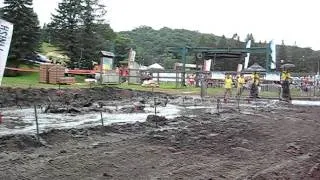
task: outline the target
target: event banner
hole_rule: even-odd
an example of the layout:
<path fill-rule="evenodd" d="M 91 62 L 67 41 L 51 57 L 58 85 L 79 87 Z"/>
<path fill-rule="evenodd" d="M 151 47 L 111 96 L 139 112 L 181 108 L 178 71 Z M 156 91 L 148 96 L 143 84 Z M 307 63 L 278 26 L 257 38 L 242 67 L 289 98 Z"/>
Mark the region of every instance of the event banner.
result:
<path fill-rule="evenodd" d="M 1 85 L 3 77 L 9 51 L 10 47 L 13 30 L 13 24 L 10 23 L 2 19 L 0 19 L 0 85 Z"/>
<path fill-rule="evenodd" d="M 211 67 L 212 60 L 210 58 L 209 60 L 205 60 L 204 62 L 203 71 L 208 72 L 210 71 Z"/>
<path fill-rule="evenodd" d="M 103 73 L 107 73 L 105 72 L 109 71 L 113 69 L 113 59 L 108 57 L 103 57 L 103 62 L 102 60 L 103 68 Z"/>

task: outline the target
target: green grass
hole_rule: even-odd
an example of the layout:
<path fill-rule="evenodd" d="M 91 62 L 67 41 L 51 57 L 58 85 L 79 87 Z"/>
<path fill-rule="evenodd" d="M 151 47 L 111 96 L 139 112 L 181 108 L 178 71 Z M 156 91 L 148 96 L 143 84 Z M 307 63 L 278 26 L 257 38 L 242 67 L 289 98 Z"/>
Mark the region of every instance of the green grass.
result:
<path fill-rule="evenodd" d="M 17 87 L 23 86 L 24 87 L 39 83 L 39 73 L 28 73 L 28 74 L 15 77 L 4 77 L 2 81 L 2 86 Z"/>
<path fill-rule="evenodd" d="M 111 87 L 116 87 L 126 89 L 138 90 L 143 91 L 148 91 L 161 92 L 170 94 L 187 95 L 199 95 L 201 89 L 194 87 L 182 87 L 176 88 L 176 83 L 161 83 L 159 88 L 155 88 L 147 87 L 143 87 L 140 85 L 129 85 L 126 83 L 118 85 L 108 85 Z M 2 87 L 9 87 L 30 88 L 59 88 L 59 85 L 55 85 L 49 84 L 39 83 L 39 73 L 25 73 L 24 75 L 15 77 L 4 77 L 2 83 Z M 85 76 L 75 76 L 77 83 L 72 85 L 61 85 L 60 88 L 88 88 L 91 86 L 84 82 Z M 206 93 L 210 96 L 220 97 L 224 95 L 224 88 L 208 88 Z M 262 91 L 260 96 L 266 98 L 278 98 L 278 91 Z M 293 97 L 301 97 L 299 89 L 293 89 L 291 92 Z M 242 97 L 246 97 L 249 95 L 249 91 L 245 90 Z M 236 88 L 234 88 L 232 94 L 234 97 L 236 93 Z M 94 85 L 95 87 L 101 85 Z"/>
<path fill-rule="evenodd" d="M 40 83 L 39 80 L 39 73 L 24 73 L 23 75 L 14 77 L 4 77 L 2 81 L 2 85 L 0 85 L 4 87 L 23 88 L 59 88 L 59 85 L 50 84 Z M 76 80 L 77 83 L 73 85 L 61 85 L 60 88 L 82 88 L 89 87 L 89 85 L 85 83 L 84 82 L 85 77 L 83 76 L 75 76 Z"/>

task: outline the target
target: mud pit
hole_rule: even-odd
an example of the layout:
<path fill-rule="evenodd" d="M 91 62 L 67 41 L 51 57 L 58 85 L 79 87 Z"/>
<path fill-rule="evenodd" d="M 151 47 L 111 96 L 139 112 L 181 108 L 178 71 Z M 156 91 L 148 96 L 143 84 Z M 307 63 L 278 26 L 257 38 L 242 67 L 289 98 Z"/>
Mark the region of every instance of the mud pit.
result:
<path fill-rule="evenodd" d="M 265 102 L 260 102 L 256 105 L 242 104 L 240 113 L 234 104 L 223 104 L 218 114 L 214 104 L 201 104 L 190 100 L 183 103 L 172 97 L 168 105 L 180 107 L 178 117 L 163 118 L 156 116 L 150 115 L 139 122 L 124 124 L 114 124 L 106 126 L 84 127 L 64 129 L 54 129 L 42 133 L 38 142 L 35 136 L 27 134 L 21 135 L 6 135 L 0 137 L 0 179 L 117 179 L 320 179 L 320 121 L 319 117 L 320 107 L 314 106 L 299 106 L 283 104 L 275 101 Z M 136 100 L 134 95 L 118 96 L 122 103 Z M 140 96 L 153 97 L 153 95 L 140 92 Z M 39 97 L 38 102 L 46 102 Z M 84 94 L 82 99 L 90 98 Z M 154 96 L 163 96 L 161 93 Z M 166 111 L 165 106 L 161 111 Z M 112 90 L 114 94 L 118 90 Z M 107 90 L 96 90 L 99 92 Z M 108 96 L 112 98 L 112 93 Z M 27 102 L 23 105 L 28 106 Z"/>

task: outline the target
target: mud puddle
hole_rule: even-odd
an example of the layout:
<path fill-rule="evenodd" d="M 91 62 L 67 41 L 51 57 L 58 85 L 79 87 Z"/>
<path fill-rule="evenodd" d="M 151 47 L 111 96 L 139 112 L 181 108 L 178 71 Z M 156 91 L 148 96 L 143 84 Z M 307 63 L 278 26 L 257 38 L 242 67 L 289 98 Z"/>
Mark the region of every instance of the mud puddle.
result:
<path fill-rule="evenodd" d="M 209 104 L 190 105 L 174 104 L 176 105 L 169 104 L 165 107 L 157 106 L 157 115 L 166 117 L 168 120 L 179 116 L 194 117 L 198 114 L 213 113 L 223 113 L 224 111 L 227 113 L 231 110 L 240 112 L 243 114 L 256 114 L 257 109 L 270 107 L 285 108 L 280 106 L 278 100 L 273 100 L 269 101 L 259 101 L 248 103 L 240 102 L 239 106 L 235 103 L 222 103 L 217 111 L 217 103 Z M 94 112 L 74 115 L 70 114 L 58 114 L 44 113 L 39 110 L 38 119 L 40 132 L 46 131 L 52 129 L 57 129 L 80 128 L 101 125 L 101 117 L 100 112 Z M 3 117 L 3 122 L 0 126 L 0 135 L 17 134 L 34 134 L 36 131 L 34 109 L 30 108 L 26 109 L 1 109 Z M 103 113 L 104 125 L 109 125 L 115 123 L 127 123 L 142 122 L 146 121 L 148 115 L 152 115 L 156 113 L 153 107 L 146 107 L 146 113 L 121 113 L 117 112 L 113 113 Z M 320 101 L 296 101 L 296 100 L 291 103 L 297 105 L 303 105 L 320 106 Z M 108 107 L 111 109 L 115 107 Z M 117 107 L 121 109 L 121 106 Z"/>
<path fill-rule="evenodd" d="M 81 128 L 91 126 L 101 125 L 101 115 L 99 112 L 74 115 L 70 114 L 58 114 L 44 113 L 39 110 L 38 115 L 38 119 L 40 132 L 46 131 L 52 129 L 60 129 L 77 128 Z M 17 134 L 34 134 L 36 131 L 36 125 L 35 118 L 34 109 L 29 108 L 27 109 L 3 109 L 1 110 L 3 117 L 3 122 L 0 126 L 0 135 Z M 103 113 L 104 125 L 109 125 L 115 123 L 127 123 L 142 122 L 146 120 L 148 115 L 151 115 L 155 113 L 154 108 L 150 107 L 145 108 L 146 113 L 132 113 L 128 114 L 124 113 Z M 169 119 L 177 117 L 181 115 L 181 107 L 174 105 L 168 105 L 165 107 L 157 107 L 157 115 L 167 117 L 165 118 Z"/>

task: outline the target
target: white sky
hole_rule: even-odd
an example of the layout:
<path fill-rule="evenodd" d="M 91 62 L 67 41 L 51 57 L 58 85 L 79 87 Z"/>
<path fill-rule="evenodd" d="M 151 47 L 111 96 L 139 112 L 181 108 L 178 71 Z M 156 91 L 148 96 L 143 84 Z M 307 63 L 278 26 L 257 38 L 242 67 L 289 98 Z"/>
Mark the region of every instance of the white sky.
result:
<path fill-rule="evenodd" d="M 150 26 L 156 29 L 166 26 L 172 28 L 182 28 L 192 30 L 196 30 L 205 33 L 212 33 L 216 35 L 231 37 L 234 33 L 238 33 L 243 41 L 247 33 L 253 33 L 255 40 L 268 41 L 274 39 L 277 43 L 281 43 L 281 40 L 285 40 L 285 44 L 292 46 L 296 40 L 297 46 L 307 47 L 311 47 L 316 50 L 320 50 L 320 27 L 318 17 L 320 17 L 320 1 L 316 0 L 244 0 L 102 0 L 107 7 L 108 12 L 107 19 L 110 23 L 112 28 L 116 31 L 130 30 L 137 27 L 144 25 Z M 45 22 L 49 22 L 51 14 L 57 7 L 59 0 L 34 0 L 34 6 L 35 10 L 38 14 L 41 24 Z"/>

